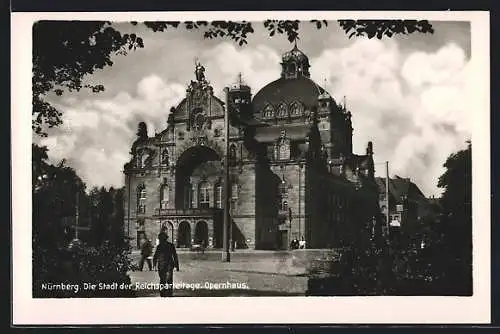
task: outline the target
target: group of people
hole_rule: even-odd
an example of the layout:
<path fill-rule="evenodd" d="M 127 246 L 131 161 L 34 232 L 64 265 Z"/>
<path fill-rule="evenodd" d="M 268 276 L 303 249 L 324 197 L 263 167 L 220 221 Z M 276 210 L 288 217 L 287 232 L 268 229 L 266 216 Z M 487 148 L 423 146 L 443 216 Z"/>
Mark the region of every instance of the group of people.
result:
<path fill-rule="evenodd" d="M 141 257 L 139 265 L 140 270 L 142 271 L 144 266 L 144 262 L 147 262 L 149 270 L 157 269 L 160 282 L 160 296 L 165 297 L 169 297 L 173 295 L 173 272 L 174 268 L 179 272 L 179 265 L 177 253 L 174 244 L 168 241 L 168 236 L 166 228 L 163 226 L 157 238 L 156 247 L 153 255 L 153 246 L 151 240 L 145 238 L 141 246 Z"/>
<path fill-rule="evenodd" d="M 290 243 L 290 248 L 293 249 L 304 249 L 305 247 L 305 241 L 303 237 L 302 237 L 300 241 L 296 238 L 293 239 Z"/>

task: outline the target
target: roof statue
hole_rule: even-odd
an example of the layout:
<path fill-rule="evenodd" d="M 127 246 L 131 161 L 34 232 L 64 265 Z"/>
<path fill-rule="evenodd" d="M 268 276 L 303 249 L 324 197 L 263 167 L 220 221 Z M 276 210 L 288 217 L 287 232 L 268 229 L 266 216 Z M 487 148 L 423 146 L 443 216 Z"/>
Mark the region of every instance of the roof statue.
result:
<path fill-rule="evenodd" d="M 204 75 L 205 69 L 204 67 L 200 62 L 196 61 L 195 73 L 197 81 L 200 82 L 205 81 L 205 73 Z"/>

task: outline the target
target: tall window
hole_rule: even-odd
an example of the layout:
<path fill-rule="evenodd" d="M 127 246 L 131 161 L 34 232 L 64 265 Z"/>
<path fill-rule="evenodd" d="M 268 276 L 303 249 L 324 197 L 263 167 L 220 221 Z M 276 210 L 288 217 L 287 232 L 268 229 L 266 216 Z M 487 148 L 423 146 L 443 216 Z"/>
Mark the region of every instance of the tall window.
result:
<path fill-rule="evenodd" d="M 202 208 L 209 208 L 210 204 L 210 201 L 209 186 L 208 182 L 201 182 L 199 186 L 199 190 L 198 194 L 199 198 L 199 207 Z"/>
<path fill-rule="evenodd" d="M 300 116 L 302 112 L 302 106 L 297 102 L 293 102 L 290 108 L 290 114 L 293 116 Z"/>
<path fill-rule="evenodd" d="M 285 104 L 281 104 L 278 108 L 278 117 L 283 118 L 288 116 L 287 108 Z"/>
<path fill-rule="evenodd" d="M 287 212 L 288 210 L 288 203 L 286 199 L 282 199 L 281 201 L 280 210 L 283 211 Z"/>
<path fill-rule="evenodd" d="M 161 188 L 160 197 L 160 205 L 162 209 L 166 209 L 169 201 L 169 188 L 167 185 L 163 185 Z"/>
<path fill-rule="evenodd" d="M 141 154 L 141 159 L 140 166 L 141 168 L 145 168 L 147 165 L 148 160 L 149 156 L 150 155 L 145 152 Z"/>
<path fill-rule="evenodd" d="M 219 183 L 218 183 L 215 188 L 215 204 L 216 208 L 222 208 L 222 202 L 223 202 L 222 198 L 223 192 L 222 185 Z"/>
<path fill-rule="evenodd" d="M 146 211 L 146 190 L 145 188 L 141 188 L 139 191 L 138 198 L 138 205 L 137 209 L 138 213 L 145 213 Z"/>
<path fill-rule="evenodd" d="M 236 163 L 236 146 L 233 144 L 232 144 L 229 149 L 229 162 L 231 165 Z"/>
<path fill-rule="evenodd" d="M 189 183 L 184 186 L 184 208 L 191 208 L 192 206 L 192 188 L 190 184 Z"/>
<path fill-rule="evenodd" d="M 283 178 L 279 184 L 278 190 L 279 192 L 279 206 L 281 211 L 287 211 L 288 209 L 288 200 L 287 202 L 288 194 L 288 189 L 286 181 Z"/>
<path fill-rule="evenodd" d="M 274 116 L 274 111 L 272 106 L 270 105 L 266 105 L 265 109 L 264 107 L 263 117 L 266 118 L 273 118 Z"/>
<path fill-rule="evenodd" d="M 163 165 L 168 165 L 169 163 L 169 154 L 167 149 L 162 150 L 161 161 Z"/>

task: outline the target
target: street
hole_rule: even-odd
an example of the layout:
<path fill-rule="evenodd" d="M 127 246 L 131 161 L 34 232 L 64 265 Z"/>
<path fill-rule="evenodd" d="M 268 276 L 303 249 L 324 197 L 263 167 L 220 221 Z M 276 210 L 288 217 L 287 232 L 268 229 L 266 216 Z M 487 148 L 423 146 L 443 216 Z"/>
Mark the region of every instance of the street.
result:
<path fill-rule="evenodd" d="M 215 297 L 222 296 L 299 296 L 304 295 L 307 287 L 307 278 L 305 274 L 305 266 L 298 261 L 298 257 L 291 252 L 252 252 L 244 251 L 232 253 L 231 263 L 221 262 L 221 253 L 217 251 L 206 252 L 202 254 L 179 251 L 180 272 L 174 271 L 174 296 L 194 296 L 198 297 L 205 296 Z M 132 287 L 136 289 L 138 297 L 146 297 L 159 296 L 159 291 L 147 283 L 160 283 L 157 271 L 149 271 L 146 263 L 142 271 L 133 271 L 129 273 L 132 281 Z M 132 258 L 136 265 L 140 258 L 140 254 L 134 253 Z"/>

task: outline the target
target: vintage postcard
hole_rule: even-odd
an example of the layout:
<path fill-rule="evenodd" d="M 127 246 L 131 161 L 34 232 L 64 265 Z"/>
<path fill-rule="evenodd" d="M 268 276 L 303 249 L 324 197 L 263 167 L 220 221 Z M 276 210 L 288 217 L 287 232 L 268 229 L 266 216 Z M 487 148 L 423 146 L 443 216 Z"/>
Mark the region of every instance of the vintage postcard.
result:
<path fill-rule="evenodd" d="M 12 14 L 13 324 L 71 324 L 376 323 L 484 323 L 490 321 L 489 82 L 489 14 L 485 12 L 302 12 L 17 13 Z"/>

